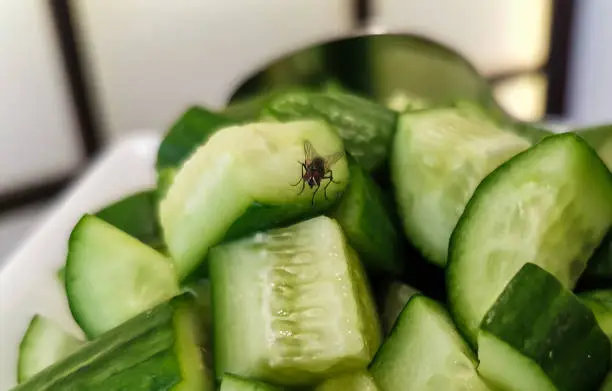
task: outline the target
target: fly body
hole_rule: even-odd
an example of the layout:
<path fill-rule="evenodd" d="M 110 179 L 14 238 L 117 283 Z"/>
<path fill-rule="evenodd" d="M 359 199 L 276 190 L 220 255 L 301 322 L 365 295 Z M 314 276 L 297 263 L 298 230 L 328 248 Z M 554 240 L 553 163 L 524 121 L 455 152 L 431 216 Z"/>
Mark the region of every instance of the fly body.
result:
<path fill-rule="evenodd" d="M 324 179 L 328 181 L 324 187 L 324 193 L 325 199 L 328 199 L 326 190 L 331 183 L 339 184 L 333 177 L 332 165 L 334 164 L 344 156 L 344 152 L 339 152 L 323 157 L 318 154 L 310 142 L 307 139 L 304 143 L 304 148 L 305 158 L 303 162 L 298 161 L 302 169 L 302 175 L 300 179 L 294 186 L 302 185 L 298 194 L 301 194 L 304 190 L 307 183 L 310 189 L 315 188 L 311 202 L 314 206 L 314 199 Z"/>

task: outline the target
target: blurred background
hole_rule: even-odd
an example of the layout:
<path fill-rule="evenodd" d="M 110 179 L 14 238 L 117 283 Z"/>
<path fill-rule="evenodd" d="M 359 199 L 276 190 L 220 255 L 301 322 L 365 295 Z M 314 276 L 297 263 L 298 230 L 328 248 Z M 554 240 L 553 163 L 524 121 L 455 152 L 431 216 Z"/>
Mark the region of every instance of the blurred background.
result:
<path fill-rule="evenodd" d="M 185 0 L 84 0 L 62 1 L 30 0 L 0 0 L 0 262 L 40 217 L 51 200 L 76 178 L 98 151 L 131 132 L 150 129 L 162 132 L 191 103 L 221 108 L 239 81 L 268 61 L 309 44 L 367 30 L 419 33 L 463 53 L 491 83 L 498 101 L 510 113 L 523 120 L 555 120 L 582 126 L 612 121 L 612 71 L 612 51 L 608 50 L 612 37 L 612 2 L 608 0 Z"/>

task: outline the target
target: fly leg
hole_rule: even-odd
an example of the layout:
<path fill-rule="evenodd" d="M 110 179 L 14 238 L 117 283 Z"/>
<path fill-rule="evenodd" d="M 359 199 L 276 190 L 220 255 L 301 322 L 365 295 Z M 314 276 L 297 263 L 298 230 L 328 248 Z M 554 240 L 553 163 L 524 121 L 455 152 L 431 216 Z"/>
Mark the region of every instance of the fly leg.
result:
<path fill-rule="evenodd" d="M 333 173 L 330 169 L 328 172 L 328 176 L 325 176 L 321 178 L 324 179 L 328 179 L 328 181 L 326 185 L 324 187 L 324 193 L 326 201 L 328 199 L 326 191 L 327 191 L 327 189 L 331 183 L 337 184 L 341 184 L 340 183 L 339 181 L 334 181 L 333 174 Z"/>
<path fill-rule="evenodd" d="M 302 168 L 302 174 L 300 179 L 297 183 L 293 184 L 290 185 L 294 187 L 295 187 L 302 183 L 302 186 L 299 192 L 298 191 L 298 195 L 302 194 L 305 188 L 305 183 L 304 178 L 306 167 L 304 163 L 298 161 Z"/>
<path fill-rule="evenodd" d="M 315 196 L 318 191 L 320 188 L 320 184 L 319 184 L 314 191 L 312 196 L 311 203 L 313 206 L 314 204 Z"/>

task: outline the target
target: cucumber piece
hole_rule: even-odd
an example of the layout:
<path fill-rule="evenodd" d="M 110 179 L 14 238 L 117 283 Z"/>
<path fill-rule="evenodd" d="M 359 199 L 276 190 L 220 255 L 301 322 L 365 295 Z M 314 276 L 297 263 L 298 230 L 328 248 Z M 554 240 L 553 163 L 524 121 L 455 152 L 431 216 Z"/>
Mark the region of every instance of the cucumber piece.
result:
<path fill-rule="evenodd" d="M 222 241 L 298 220 L 326 210 L 337 200 L 348 183 L 349 175 L 346 158 L 339 155 L 345 150 L 342 142 L 325 123 L 318 121 L 299 121 L 288 123 L 256 123 L 225 128 L 215 134 L 191 156 L 177 172 L 173 183 L 159 205 L 159 216 L 166 244 L 175 262 L 178 275 L 182 279 L 189 275 L 205 258 L 209 249 Z M 303 169 L 298 162 L 304 162 L 308 142 L 319 155 L 325 157 L 334 155 L 337 159 L 330 168 L 333 172 L 335 184 L 325 179 L 321 184 L 322 189 L 306 187 L 301 193 Z M 327 185 L 327 200 L 324 190 Z"/>
<path fill-rule="evenodd" d="M 595 390 L 602 383 L 610 364 L 610 343 L 590 310 L 569 290 L 551 274 L 533 263 L 527 263 L 514 276 L 483 319 L 478 336 L 479 373 L 493 385 L 509 391 L 574 391 Z"/>
<path fill-rule="evenodd" d="M 190 294 L 184 294 L 140 314 L 85 345 L 77 351 L 39 373 L 28 381 L 16 387 L 13 391 L 46 391 L 91 390 L 117 391 L 122 390 L 162 390 L 183 391 L 194 390 L 203 391 L 214 390 L 212 374 L 201 357 L 200 351 L 206 347 L 201 344 L 202 329 L 198 316 L 197 306 Z"/>
<path fill-rule="evenodd" d="M 192 106 L 182 114 L 182 115 L 172 126 L 162 141 L 158 150 L 156 165 L 158 173 L 167 168 L 172 168 L 180 166 L 196 149 L 200 145 L 219 129 L 235 124 L 237 121 L 218 113 L 213 112 L 198 106 Z"/>
<path fill-rule="evenodd" d="M 17 371 L 17 378 L 19 383 L 25 382 L 44 369 L 72 353 L 82 346 L 83 342 L 74 336 L 65 331 L 53 321 L 43 316 L 37 314 L 32 319 L 20 344 Z"/>
<path fill-rule="evenodd" d="M 379 390 L 371 374 L 364 370 L 361 371 L 351 372 L 339 375 L 326 380 L 317 386 L 314 391 L 377 391 Z"/>
<path fill-rule="evenodd" d="M 242 378 L 231 374 L 225 374 L 221 384 L 220 391 L 280 391 L 281 389 L 277 387 L 261 382 Z"/>
<path fill-rule="evenodd" d="M 598 154 L 610 170 L 612 170 L 612 125 L 608 124 L 586 128 L 578 129 L 573 131 L 585 140 Z"/>
<path fill-rule="evenodd" d="M 535 143 L 539 142 L 543 139 L 554 134 L 556 134 L 548 129 L 529 123 L 525 123 L 520 122 L 516 123 L 511 123 L 511 130 L 512 130 L 519 135 Z"/>
<path fill-rule="evenodd" d="M 587 266 L 580 278 L 577 285 L 577 289 L 588 290 L 607 288 L 612 287 L 612 231 L 609 231 L 601 243 L 587 263 Z"/>
<path fill-rule="evenodd" d="M 612 391 L 612 372 L 609 372 L 604 381 L 602 385 L 599 389 L 601 391 Z"/>
<path fill-rule="evenodd" d="M 381 335 L 375 307 L 366 278 L 355 252 L 347 246 L 339 225 L 333 219 L 322 216 L 284 228 L 272 230 L 216 247 L 210 253 L 210 277 L 212 292 L 216 374 L 218 378 L 227 372 L 280 385 L 312 385 L 339 372 L 362 369 L 367 366 L 380 344 Z"/>
<path fill-rule="evenodd" d="M 461 337 L 444 307 L 433 300 L 419 294 L 412 296 L 401 313 L 390 335 L 385 341 L 370 366 L 370 370 L 381 391 L 398 391 L 402 390 L 427 391 L 441 390 L 456 391 L 490 390 L 479 377 L 476 370 L 477 362 L 467 343 Z"/>
<path fill-rule="evenodd" d="M 424 99 L 414 94 L 408 93 L 404 91 L 395 91 L 387 100 L 385 106 L 394 111 L 401 113 L 429 108 L 432 105 Z"/>
<path fill-rule="evenodd" d="M 466 205 L 481 180 L 502 163 L 531 145 L 529 141 L 498 125 L 474 106 L 462 104 L 456 107 L 448 107 L 401 114 L 391 154 L 390 170 L 396 198 L 406 235 L 428 260 L 442 267 L 446 264 L 450 236 Z"/>
<path fill-rule="evenodd" d="M 599 290 L 597 291 L 586 292 L 579 295 L 580 300 L 588 307 L 591 309 L 600 327 L 608 337 L 612 341 L 612 290 Z"/>
<path fill-rule="evenodd" d="M 407 303 L 413 295 L 414 295 L 420 292 L 412 287 L 406 284 L 395 281 L 390 284 L 384 300 L 382 316 L 381 315 L 383 327 L 386 335 L 390 333 L 397 319 Z"/>
<path fill-rule="evenodd" d="M 603 163 L 585 142 L 573 134 L 560 134 L 547 137 L 535 146 L 511 159 L 484 179 L 469 202 L 451 237 L 447 275 L 447 285 L 450 309 L 456 323 L 471 343 L 475 346 L 478 327 L 484 316 L 507 284 L 521 267 L 528 262 L 536 263 L 557 277 L 565 287 L 572 288 L 585 267 L 587 261 L 612 224 L 612 176 Z"/>
<path fill-rule="evenodd" d="M 289 92 L 270 101 L 262 115 L 282 121 L 289 121 L 303 119 L 322 119 L 329 123 L 343 141 L 347 150 L 361 166 L 370 172 L 378 167 L 386 160 L 395 130 L 397 117 L 396 113 L 377 103 L 356 95 L 335 91 L 329 91 L 325 93 L 317 92 Z"/>
<path fill-rule="evenodd" d="M 75 226 L 69 238 L 65 275 L 68 303 L 73 316 L 88 338 L 94 338 L 126 321 L 136 315 L 178 294 L 179 288 L 176 276 L 171 261 L 156 251 L 99 218 L 92 215 L 84 215 Z"/>
<path fill-rule="evenodd" d="M 155 190 L 148 190 L 134 193 L 123 198 L 109 205 L 95 213 L 96 216 L 146 244 L 158 250 L 163 250 L 164 246 L 156 215 L 156 209 L 157 199 Z"/>
<path fill-rule="evenodd" d="M 392 221 L 385 206 L 382 193 L 376 184 L 362 168 L 356 164 L 350 164 L 350 182 L 340 201 L 330 214 L 340 225 L 346 235 L 350 245 L 358 252 L 366 268 L 374 272 L 387 273 L 394 275 L 400 275 L 403 269 L 403 264 L 399 254 L 400 244 L 399 238 Z"/>

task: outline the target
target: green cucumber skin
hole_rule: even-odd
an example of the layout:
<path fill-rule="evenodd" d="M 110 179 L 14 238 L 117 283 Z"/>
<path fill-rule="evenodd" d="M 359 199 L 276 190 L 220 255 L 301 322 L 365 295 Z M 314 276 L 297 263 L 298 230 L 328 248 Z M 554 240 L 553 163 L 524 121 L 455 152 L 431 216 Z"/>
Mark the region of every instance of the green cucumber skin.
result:
<path fill-rule="evenodd" d="M 612 230 L 604 238 L 601 243 L 587 263 L 587 267 L 581 276 L 576 289 L 581 291 L 605 288 L 612 287 Z"/>
<path fill-rule="evenodd" d="M 16 387 L 12 391 L 35 391 L 104 390 L 108 391 L 131 390 L 171 390 L 182 381 L 181 369 L 175 351 L 175 315 L 180 308 L 194 308 L 193 298 L 188 294 L 184 294 L 141 314 L 83 346 L 80 350 L 44 370 L 35 376 L 31 380 Z"/>
<path fill-rule="evenodd" d="M 321 118 L 328 122 L 342 139 L 349 154 L 353 156 L 358 163 L 368 171 L 372 171 L 383 163 L 387 157 L 396 125 L 397 113 L 375 102 L 354 95 L 335 91 L 324 93 L 317 92 L 309 93 L 291 92 L 280 96 L 274 99 L 267 105 L 263 115 L 271 117 L 281 121 L 310 118 Z"/>
<path fill-rule="evenodd" d="M 609 290 L 599 290 L 581 293 L 578 296 L 583 303 L 592 310 L 594 315 L 597 320 L 600 327 L 612 342 L 612 290 L 608 289 Z"/>
<path fill-rule="evenodd" d="M 538 365 L 556 386 L 559 391 L 581 391 L 595 389 L 603 380 L 608 370 L 610 359 L 610 344 L 607 337 L 598 325 L 593 314 L 572 292 L 565 288 L 554 276 L 535 264 L 527 263 L 520 269 L 488 312 L 480 326 L 481 330 L 490 333 L 520 352 Z"/>
<path fill-rule="evenodd" d="M 342 197 L 330 214 L 341 226 L 350 244 L 360 255 L 365 267 L 375 273 L 387 273 L 393 275 L 400 275 L 404 268 L 400 258 L 400 244 L 399 237 L 385 206 L 382 192 L 378 186 L 362 168 L 356 164 L 349 164 L 350 182 Z"/>
<path fill-rule="evenodd" d="M 610 170 L 612 170 L 612 125 L 608 124 L 607 125 L 603 125 L 580 129 L 572 131 L 585 140 L 598 154 Z"/>
<path fill-rule="evenodd" d="M 221 128 L 235 124 L 237 121 L 232 119 L 198 106 L 194 106 L 186 110 L 180 118 L 175 122 L 166 135 L 159 147 L 156 164 L 157 171 L 170 167 L 177 167 L 192 154 L 199 145 L 203 143 L 214 133 Z"/>
<path fill-rule="evenodd" d="M 581 150 L 571 152 L 579 154 L 581 158 L 588 162 L 592 175 L 597 175 L 608 183 L 601 185 L 606 187 L 606 192 L 610 192 L 612 181 L 612 177 L 601 160 L 581 137 L 571 133 L 548 136 L 533 147 L 517 155 L 500 166 L 485 178 L 479 185 L 468 203 L 451 236 L 449 248 L 449 262 L 446 269 L 446 285 L 448 292 L 449 309 L 458 327 L 474 348 L 476 344 L 475 330 L 468 323 L 472 321 L 465 318 L 458 307 L 463 304 L 458 302 L 462 298 L 456 291 L 459 286 L 457 281 L 460 277 L 457 270 L 460 256 L 463 249 L 460 249 L 464 235 L 463 230 L 471 224 L 471 217 L 474 212 L 485 200 L 487 191 L 495 186 L 499 178 L 512 171 L 514 163 L 532 161 L 531 157 L 537 149 L 543 150 L 550 149 L 557 145 Z M 569 277 L 565 283 L 571 288 L 575 285 L 591 254 L 585 253 L 586 257 L 579 265 L 568 258 L 568 268 L 560 272 L 568 271 Z M 594 233 L 588 242 L 584 244 L 583 250 L 593 248 L 592 253 L 607 231 Z"/>
<path fill-rule="evenodd" d="M 156 214 L 156 194 L 155 190 L 147 190 L 138 192 L 127 196 L 103 208 L 94 215 L 134 237 L 157 250 L 163 250 L 164 245 Z"/>

